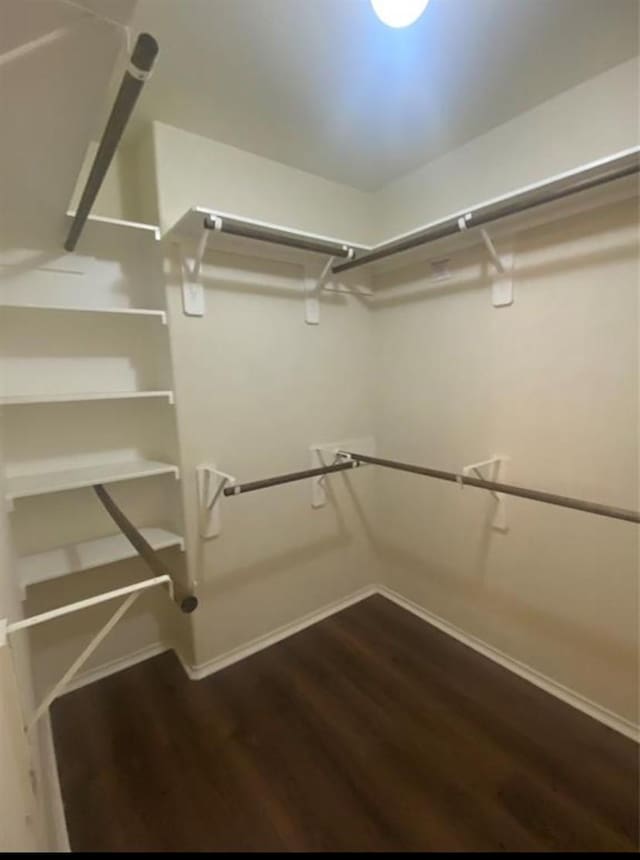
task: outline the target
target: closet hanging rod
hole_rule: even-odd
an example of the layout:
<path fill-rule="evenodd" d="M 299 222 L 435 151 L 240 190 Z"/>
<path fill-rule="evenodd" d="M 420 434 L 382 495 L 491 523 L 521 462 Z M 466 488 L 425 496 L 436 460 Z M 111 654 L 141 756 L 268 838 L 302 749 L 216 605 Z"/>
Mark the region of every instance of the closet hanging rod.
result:
<path fill-rule="evenodd" d="M 349 452 L 340 452 L 358 462 L 371 464 L 460 484 L 462 487 L 466 485 L 541 502 L 553 505 L 591 513 L 602 516 L 636 523 L 640 523 L 640 512 L 632 510 L 618 508 L 603 504 L 497 482 L 475 478 L 452 472 L 433 469 L 381 458 Z"/>
<path fill-rule="evenodd" d="M 640 172 L 640 150 L 636 149 L 631 152 L 607 159 L 585 168 L 580 169 L 480 206 L 466 210 L 401 237 L 388 241 L 353 259 L 334 265 L 331 270 L 335 274 L 384 259 L 446 237 L 452 236 L 464 230 L 482 226 L 514 214 L 532 209 L 634 174 Z"/>
<path fill-rule="evenodd" d="M 242 484 L 233 484 L 225 487 L 222 493 L 226 496 L 232 496 L 279 485 L 293 482 L 332 473 L 348 470 L 360 466 L 358 462 L 349 460 L 326 466 L 300 471 L 282 474 L 271 478 L 259 480 Z"/>
<path fill-rule="evenodd" d="M 209 214 L 204 217 L 204 228 L 210 230 L 216 230 L 220 232 L 241 237 L 285 246 L 335 257 L 346 258 L 350 256 L 352 246 L 330 240 L 295 232 L 228 217 L 224 215 L 217 215 Z"/>
<path fill-rule="evenodd" d="M 640 523 L 640 512 L 560 495 L 477 478 L 453 472 L 434 469 L 352 452 L 340 451 L 338 455 L 348 459 L 330 466 L 279 475 L 266 479 L 226 487 L 223 491 L 225 496 L 233 496 L 266 488 L 350 469 L 363 464 L 369 464 L 434 478 L 465 486 L 469 486 L 528 499 L 566 508 L 582 511 L 610 518 L 636 523 Z"/>
<path fill-rule="evenodd" d="M 168 576 L 173 584 L 173 592 L 175 601 L 184 613 L 191 613 L 198 607 L 198 601 L 195 595 L 185 593 L 174 580 L 169 569 L 144 537 L 120 509 L 103 485 L 97 484 L 93 488 L 98 498 L 106 510 L 118 527 L 150 569 L 157 577 Z"/>
<path fill-rule="evenodd" d="M 115 153 L 125 128 L 145 82 L 151 71 L 158 52 L 158 43 L 149 33 L 141 33 L 136 42 L 106 125 L 64 246 L 65 250 L 70 252 L 74 250 Z"/>

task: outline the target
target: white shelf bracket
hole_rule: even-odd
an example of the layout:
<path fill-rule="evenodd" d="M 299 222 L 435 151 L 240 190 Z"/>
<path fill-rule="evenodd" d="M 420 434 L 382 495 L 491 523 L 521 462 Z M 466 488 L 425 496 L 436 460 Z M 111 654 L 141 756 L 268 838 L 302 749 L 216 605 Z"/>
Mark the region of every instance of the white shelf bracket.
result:
<path fill-rule="evenodd" d="M 465 466 L 462 470 L 462 476 L 468 476 L 472 474 L 481 480 L 498 481 L 504 481 L 504 468 L 508 459 L 507 457 L 496 455 L 487 460 Z M 488 491 L 495 501 L 495 510 L 491 525 L 494 530 L 504 532 L 508 531 L 508 526 L 505 495 L 488 489 Z M 488 466 L 490 470 L 488 474 L 484 474 L 481 470 L 487 468 Z"/>
<path fill-rule="evenodd" d="M 495 268 L 495 272 L 492 283 L 492 303 L 494 307 L 510 306 L 513 302 L 513 252 L 507 252 L 499 256 L 487 229 L 481 228 L 479 232 L 491 262 Z M 472 223 L 473 217 L 472 213 L 468 213 L 458 219 L 458 227 L 462 233 L 474 225 Z"/>
<path fill-rule="evenodd" d="M 375 440 L 371 436 L 362 438 L 341 440 L 337 442 L 317 444 L 310 446 L 310 452 L 311 468 L 317 468 L 351 460 L 350 455 L 346 453 L 344 449 L 352 449 L 359 453 L 373 456 L 375 452 Z M 327 493 L 327 482 L 328 475 L 322 475 L 311 479 L 311 507 L 316 510 L 325 506 L 328 500 Z"/>
<path fill-rule="evenodd" d="M 330 279 L 332 267 L 336 259 L 334 256 L 328 258 L 319 275 L 314 276 L 307 270 L 305 273 L 305 323 L 309 325 L 319 325 L 320 308 L 319 297 L 322 290 L 328 290 L 344 292 L 352 292 L 345 289 L 338 290 L 327 285 L 327 281 Z M 355 254 L 354 249 L 344 246 L 347 253 L 347 259 L 351 259 Z"/>
<path fill-rule="evenodd" d="M 200 536 L 204 539 L 211 539 L 216 537 L 220 534 L 222 526 L 221 519 L 221 503 L 223 491 L 226 485 L 236 483 L 235 477 L 219 470 L 212 464 L 203 464 L 196 468 L 198 494 L 200 518 Z"/>
<path fill-rule="evenodd" d="M 204 316 L 205 310 L 204 289 L 201 282 L 201 267 L 211 232 L 222 230 L 222 219 L 218 217 L 212 217 L 213 228 L 204 227 L 196 247 L 195 254 L 190 254 L 185 243 L 180 244 L 182 286 L 183 314 L 190 316 Z"/>
<path fill-rule="evenodd" d="M 482 239 L 491 261 L 495 269 L 492 286 L 492 303 L 494 307 L 510 306 L 513 302 L 513 279 L 512 275 L 513 267 L 513 253 L 509 252 L 499 256 L 491 239 L 488 233 L 485 229 L 481 229 L 480 232 Z"/>

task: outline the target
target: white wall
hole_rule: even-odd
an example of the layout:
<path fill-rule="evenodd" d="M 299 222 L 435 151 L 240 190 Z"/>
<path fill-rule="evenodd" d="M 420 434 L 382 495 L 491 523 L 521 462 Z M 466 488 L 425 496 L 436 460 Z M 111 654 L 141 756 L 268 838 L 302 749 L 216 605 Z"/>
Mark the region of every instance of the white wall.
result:
<path fill-rule="evenodd" d="M 333 503 L 320 510 L 312 510 L 308 481 L 224 500 L 222 534 L 209 542 L 198 539 L 195 469 L 199 463 L 213 463 L 243 481 L 310 467 L 309 445 L 371 434 L 373 419 L 371 360 L 373 348 L 369 311 L 354 299 L 322 302 L 320 327 L 309 327 L 303 322 L 302 270 L 298 265 L 254 260 L 229 254 L 211 253 L 204 268 L 207 310 L 203 319 L 183 316 L 179 286 L 170 286 L 169 299 L 185 510 L 192 570 L 199 581 L 200 606 L 193 616 L 197 665 L 207 662 L 345 596 L 377 578 L 369 543 L 371 475 L 364 470 L 349 477 L 331 476 Z"/>
<path fill-rule="evenodd" d="M 439 285 L 429 281 L 424 262 L 379 279 L 378 287 L 395 286 L 384 294 L 375 310 L 377 437 L 381 455 L 453 471 L 496 454 L 509 456 L 506 482 L 638 510 L 638 258 L 637 199 L 524 232 L 515 238 L 515 301 L 511 307 L 493 308 L 483 255 L 475 250 L 452 257 L 452 280 Z M 638 530 L 633 525 L 508 497 L 509 532 L 504 535 L 490 528 L 494 504 L 487 492 L 381 471 L 377 476 L 378 545 L 388 585 L 445 621 L 630 721 L 637 721 L 638 687 Z"/>
<path fill-rule="evenodd" d="M 638 508 L 638 317 L 637 201 L 630 201 L 566 221 L 555 222 L 515 237 L 516 301 L 512 307 L 495 310 L 490 302 L 486 265 L 477 251 L 452 256 L 452 280 L 438 287 L 428 281 L 428 261 L 378 277 L 377 287 L 394 287 L 376 308 L 378 444 L 388 455 L 454 470 L 499 452 L 512 457 L 507 478 L 516 483 L 634 508 Z M 491 501 L 483 494 L 395 475 L 378 475 L 380 553 L 389 585 L 444 620 L 631 721 L 637 721 L 637 528 L 516 500 L 508 502 L 511 530 L 504 536 L 490 530 Z M 636 59 L 593 78 L 455 150 L 390 185 L 378 194 L 377 209 L 387 215 L 380 228 L 385 238 L 525 185 L 639 143 L 640 70 Z"/>
<path fill-rule="evenodd" d="M 303 287 L 305 274 L 303 262 L 278 262 L 215 251 L 215 241 L 203 269 L 207 309 L 204 319 L 183 316 L 175 253 L 168 301 L 186 514 L 192 570 L 200 582 L 201 607 L 194 616 L 196 664 L 204 663 L 346 595 L 373 580 L 374 561 L 367 538 L 370 474 L 331 478 L 336 502 L 319 511 L 311 510 L 309 486 L 299 484 L 224 502 L 222 536 L 206 543 L 198 540 L 195 465 L 212 462 L 243 480 L 308 467 L 310 444 L 370 434 L 373 418 L 371 363 L 372 345 L 369 312 L 358 300 L 336 297 L 323 299 L 319 327 L 304 325 Z M 156 122 L 153 127 L 160 221 L 166 228 L 193 206 L 201 205 L 356 241 L 367 238 L 367 195 Z"/>
<path fill-rule="evenodd" d="M 161 228 L 166 231 L 190 208 L 197 205 L 352 241 L 367 244 L 370 236 L 370 195 L 357 190 L 158 122 L 153 122 L 153 134 L 158 174 L 158 191 Z"/>
<path fill-rule="evenodd" d="M 640 104 L 640 61 L 636 58 L 594 77 L 474 139 L 419 169 L 387 185 L 373 196 L 372 205 L 377 214 L 374 241 L 379 242 L 497 196 L 636 145 L 640 140 L 639 110 Z"/>
<path fill-rule="evenodd" d="M 145 128 L 132 142 L 122 142 L 117 149 L 92 208 L 92 214 L 131 221 L 158 225 L 159 220 L 156 181 L 155 152 L 150 128 Z M 67 210 L 75 212 L 98 147 L 98 141 L 91 141 L 85 154 Z"/>

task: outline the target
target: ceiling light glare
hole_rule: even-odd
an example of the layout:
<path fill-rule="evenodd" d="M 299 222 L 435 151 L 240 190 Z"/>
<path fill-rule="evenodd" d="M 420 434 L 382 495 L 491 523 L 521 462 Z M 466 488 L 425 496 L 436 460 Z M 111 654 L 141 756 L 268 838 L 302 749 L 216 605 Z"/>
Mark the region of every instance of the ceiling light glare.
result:
<path fill-rule="evenodd" d="M 425 10 L 430 0 L 371 0 L 371 4 L 378 18 L 386 25 L 393 28 L 404 28 L 410 26 L 418 20 Z"/>

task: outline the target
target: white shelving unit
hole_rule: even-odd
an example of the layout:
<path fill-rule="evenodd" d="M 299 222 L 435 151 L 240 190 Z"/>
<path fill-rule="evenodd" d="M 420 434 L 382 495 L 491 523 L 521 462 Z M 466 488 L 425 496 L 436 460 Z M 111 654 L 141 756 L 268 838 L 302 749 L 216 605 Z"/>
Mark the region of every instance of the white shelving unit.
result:
<path fill-rule="evenodd" d="M 25 556 L 18 560 L 18 578 L 21 589 L 74 573 L 88 570 L 136 556 L 136 551 L 123 535 L 113 535 L 88 541 L 57 547 L 48 551 Z M 184 542 L 181 536 L 165 529 L 147 526 L 139 531 L 156 551 L 172 547 L 184 549 Z"/>
<path fill-rule="evenodd" d="M 151 460 L 133 460 L 125 462 L 119 462 L 30 474 L 8 476 L 5 481 L 6 501 L 10 505 L 17 499 L 89 487 L 98 484 L 112 483 L 150 477 L 165 474 L 172 474 L 178 479 L 179 471 L 175 465 Z"/>
<path fill-rule="evenodd" d="M 52 403 L 61 403 L 104 400 L 119 400 L 156 398 L 161 399 L 166 398 L 171 405 L 173 401 L 173 390 L 159 390 L 157 391 L 89 392 L 58 394 L 41 394 L 9 395 L 0 398 L 0 406 L 32 405 Z"/>
<path fill-rule="evenodd" d="M 174 402 L 159 229 L 155 226 L 90 215 L 76 253 L 66 253 L 58 243 L 37 250 L 11 242 L 0 253 L 0 378 L 3 384 L 0 400 L 5 462 L 5 500 L 11 516 L 16 562 L 16 580 L 26 598 L 26 589 L 70 574 L 136 557 L 136 552 L 122 534 L 109 534 L 115 526 L 89 488 L 97 484 L 122 484 L 118 495 L 132 523 L 156 523 L 140 530 L 154 549 L 184 549 L 179 497 L 165 477 L 178 479 L 175 415 L 170 407 Z"/>

